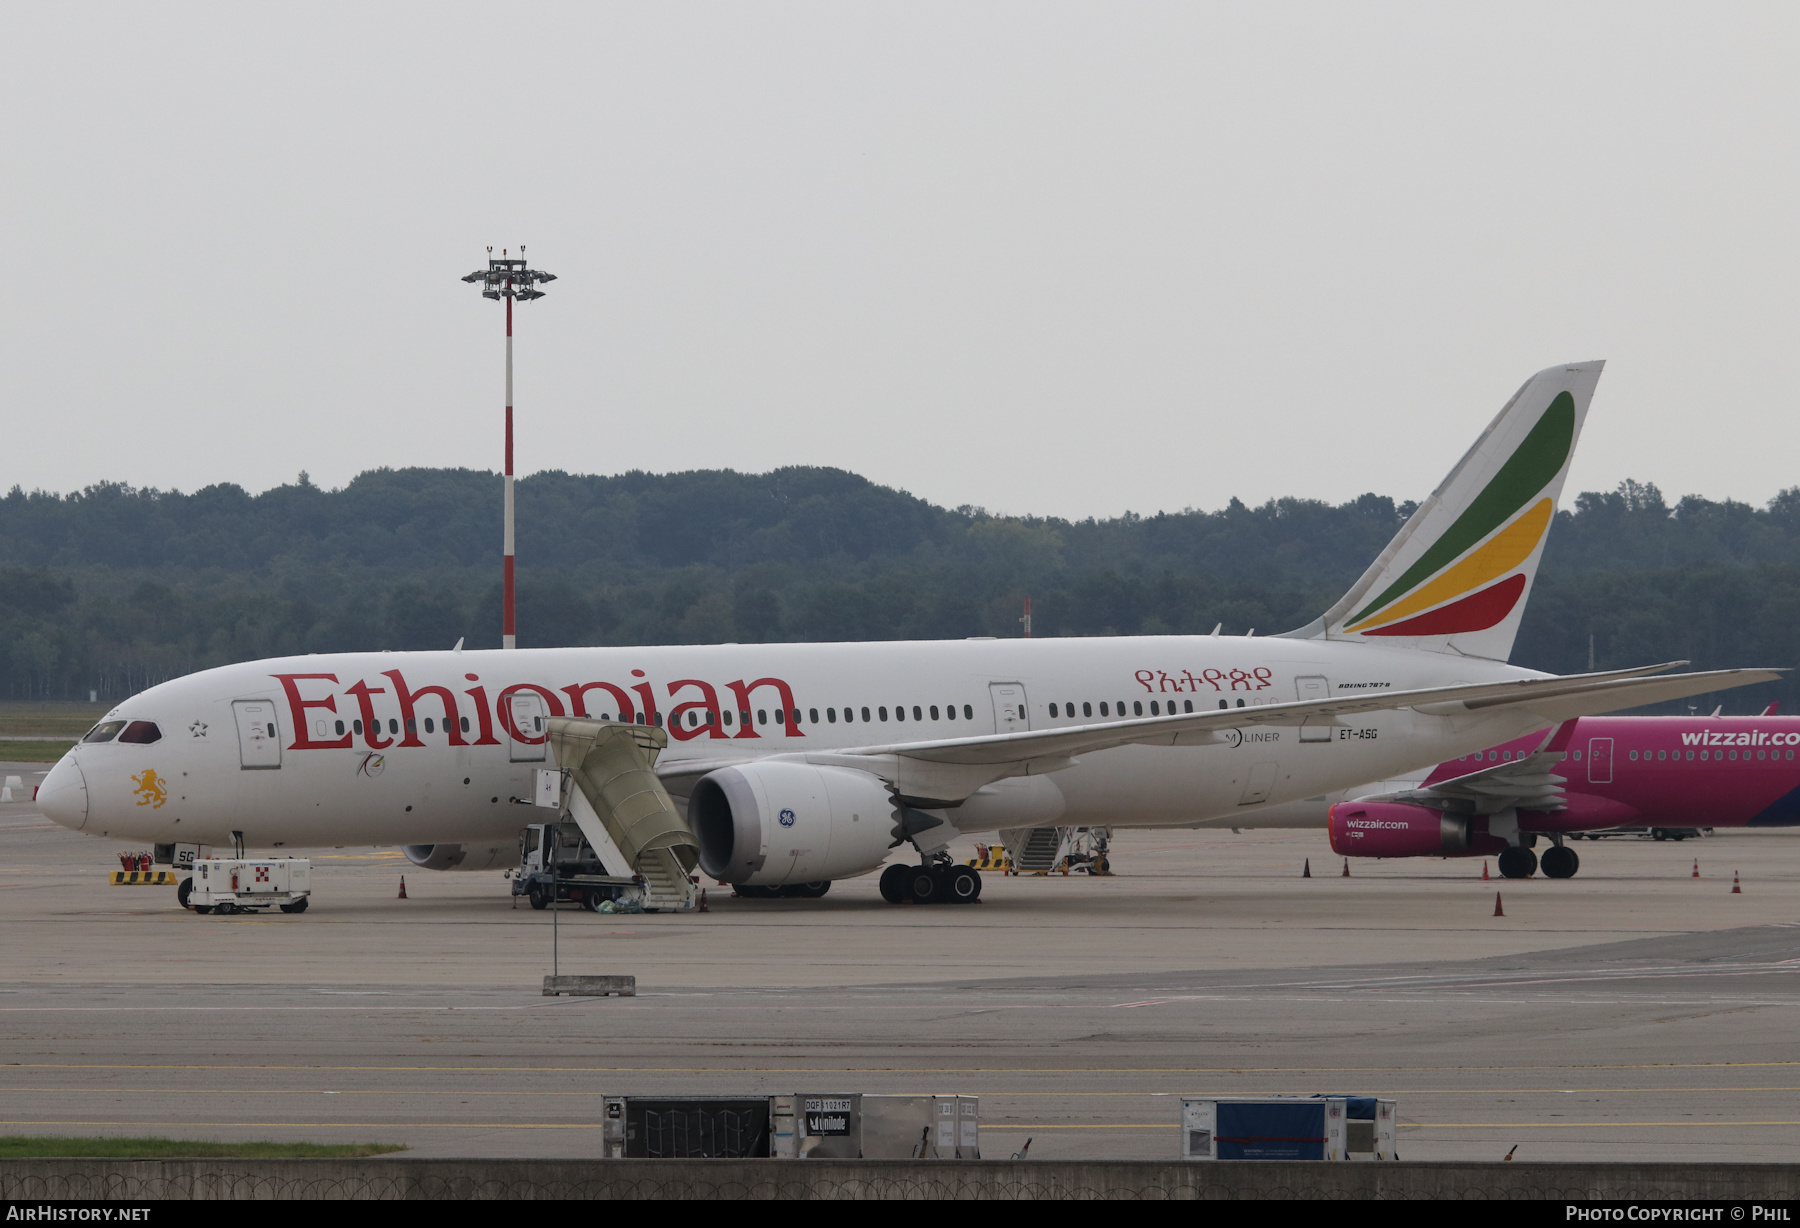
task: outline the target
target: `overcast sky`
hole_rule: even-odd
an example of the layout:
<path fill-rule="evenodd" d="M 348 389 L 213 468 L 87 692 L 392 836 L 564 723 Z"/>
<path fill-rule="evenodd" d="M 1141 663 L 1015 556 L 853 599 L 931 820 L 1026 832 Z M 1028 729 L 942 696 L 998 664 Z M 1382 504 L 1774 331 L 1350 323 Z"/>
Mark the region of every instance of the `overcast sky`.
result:
<path fill-rule="evenodd" d="M 1681 492 L 1761 501 L 1800 480 L 1796 459 L 1800 9 L 1791 5 L 941 4 L 82 5 L 11 2 L 0 8 L 0 203 L 9 279 L 0 306 L 0 484 L 68 491 L 102 479 L 188 490 L 226 480 L 260 491 L 305 471 L 332 487 L 375 465 L 500 467 L 502 310 L 458 278 L 520 241 L 559 281 L 518 314 L 519 471 L 836 465 L 944 504 L 1075 517 L 1301 496 L 1422 498 L 1528 374 L 1564 360 L 1609 359 L 1577 458 L 1573 489 L 1609 488 L 1628 475 Z"/>

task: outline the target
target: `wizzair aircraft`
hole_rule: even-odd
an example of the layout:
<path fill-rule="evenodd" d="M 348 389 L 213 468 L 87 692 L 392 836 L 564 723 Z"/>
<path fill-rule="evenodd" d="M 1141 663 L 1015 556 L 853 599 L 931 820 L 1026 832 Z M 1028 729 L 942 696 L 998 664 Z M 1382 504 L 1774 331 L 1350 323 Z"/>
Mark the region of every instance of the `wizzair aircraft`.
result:
<path fill-rule="evenodd" d="M 1414 857 L 1496 856 L 1504 877 L 1527 878 L 1541 866 L 1532 846 L 1539 835 L 1551 841 L 1540 860 L 1547 877 L 1568 878 L 1578 873 L 1580 858 L 1564 841 L 1566 836 L 1621 827 L 1800 827 L 1800 718 L 1775 716 L 1772 711 L 1757 717 L 1587 717 L 1443 763 L 1417 780 L 1395 782 L 1331 806 L 1314 821 L 1328 823 L 1332 849 L 1347 856 Z"/>
<path fill-rule="evenodd" d="M 1315 622 L 1284 635 L 1124 637 L 319 654 L 224 666 L 158 685 L 120 704 L 50 771 L 36 798 L 44 813 L 73 830 L 173 845 L 401 846 L 421 868 L 482 870 L 515 864 L 523 813 L 510 803 L 531 798 L 556 716 L 656 726 L 668 740 L 654 769 L 691 827 L 701 871 L 748 894 L 821 894 L 831 880 L 874 872 L 903 844 L 917 857 L 882 876 L 887 898 L 974 898 L 980 879 L 948 866 L 947 844 L 960 835 L 1048 825 L 1188 826 L 1242 822 L 1242 815 L 1471 753 L 1581 716 L 1771 679 L 1770 670 L 1665 675 L 1668 665 L 1559 678 L 1506 664 L 1602 363 L 1550 367 L 1528 380 L 1352 588 Z"/>

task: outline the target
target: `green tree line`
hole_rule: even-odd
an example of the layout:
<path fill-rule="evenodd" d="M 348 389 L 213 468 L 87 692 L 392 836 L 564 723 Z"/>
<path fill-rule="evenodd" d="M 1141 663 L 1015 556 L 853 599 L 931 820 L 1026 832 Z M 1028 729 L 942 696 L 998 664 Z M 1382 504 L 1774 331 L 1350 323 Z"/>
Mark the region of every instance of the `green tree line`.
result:
<path fill-rule="evenodd" d="M 1037 636 L 1277 632 L 1307 623 L 1353 582 L 1414 508 L 1371 493 L 1338 505 L 1303 498 L 1099 520 L 998 516 L 972 506 L 947 509 L 837 469 L 786 468 L 763 474 L 712 471 L 603 477 L 546 471 L 518 482 L 519 632 L 521 646 L 1017 636 L 1023 598 L 1032 597 Z M 0 692 L 11 698 L 116 698 L 172 676 L 234 661 L 299 652 L 499 645 L 500 477 L 476 470 L 379 469 L 328 492 L 306 478 L 256 495 L 228 483 L 185 494 L 104 482 L 68 495 L 12 489 L 0 502 Z M 1670 506 L 1654 485 L 1628 481 L 1612 492 L 1582 494 L 1557 519 L 1513 661 L 1560 673 L 1685 658 L 1702 667 L 1800 664 L 1800 486 L 1760 507 L 1688 496 Z M 1792 682 L 1719 696 L 1731 712 L 1794 696 Z"/>

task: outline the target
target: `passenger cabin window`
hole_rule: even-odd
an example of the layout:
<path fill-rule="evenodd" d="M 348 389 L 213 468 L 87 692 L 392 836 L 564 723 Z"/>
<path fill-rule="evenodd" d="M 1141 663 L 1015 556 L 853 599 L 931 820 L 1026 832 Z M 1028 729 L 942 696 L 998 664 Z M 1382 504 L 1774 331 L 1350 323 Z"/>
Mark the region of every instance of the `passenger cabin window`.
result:
<path fill-rule="evenodd" d="M 895 709 L 895 719 L 902 722 L 906 720 L 906 708 L 902 705 L 897 705 Z"/>
<path fill-rule="evenodd" d="M 956 706 L 953 704 L 946 706 L 946 715 L 949 720 L 955 720 L 957 716 Z"/>
<path fill-rule="evenodd" d="M 345 723 L 341 720 L 335 721 L 335 733 L 342 736 L 345 732 Z"/>
<path fill-rule="evenodd" d="M 880 720 L 884 722 L 889 720 L 888 709 L 884 706 L 878 708 L 878 715 Z"/>
<path fill-rule="evenodd" d="M 147 721 L 132 721 L 117 738 L 120 743 L 149 744 L 160 740 L 162 735 L 157 725 Z"/>
<path fill-rule="evenodd" d="M 965 704 L 963 707 L 963 714 L 965 719 L 973 719 L 973 711 L 971 705 Z"/>
<path fill-rule="evenodd" d="M 935 721 L 939 720 L 939 709 L 937 705 L 932 705 L 929 710 L 931 719 Z"/>
<path fill-rule="evenodd" d="M 1091 702 L 1084 702 L 1082 705 L 1082 713 L 1084 717 L 1092 717 L 1092 706 Z"/>
<path fill-rule="evenodd" d="M 866 723 L 871 720 L 870 709 L 867 707 L 862 707 L 860 711 L 860 719 Z"/>
<path fill-rule="evenodd" d="M 914 720 L 917 721 L 922 719 L 922 715 L 920 707 L 915 704 L 912 709 L 912 715 Z"/>
<path fill-rule="evenodd" d="M 102 743 L 112 741 L 128 723 L 121 720 L 98 723 L 83 739 L 83 743 Z"/>
<path fill-rule="evenodd" d="M 757 710 L 757 718 L 759 726 L 768 724 L 767 710 Z"/>
<path fill-rule="evenodd" d="M 1099 706 L 1100 711 L 1100 715 L 1104 717 L 1109 715 L 1109 706 L 1106 701 L 1102 701 Z"/>
<path fill-rule="evenodd" d="M 828 723 L 836 723 L 837 719 L 836 709 L 828 707 L 826 713 Z"/>

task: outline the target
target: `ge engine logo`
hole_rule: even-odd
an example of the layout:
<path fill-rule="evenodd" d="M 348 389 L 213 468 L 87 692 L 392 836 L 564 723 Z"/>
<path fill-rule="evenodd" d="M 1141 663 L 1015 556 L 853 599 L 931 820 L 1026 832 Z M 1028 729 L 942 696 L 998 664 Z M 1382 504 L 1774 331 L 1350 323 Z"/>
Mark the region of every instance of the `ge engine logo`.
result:
<path fill-rule="evenodd" d="M 796 814 L 792 809 L 784 808 L 779 812 L 779 821 L 782 826 L 787 827 L 792 827 L 796 821 Z"/>

